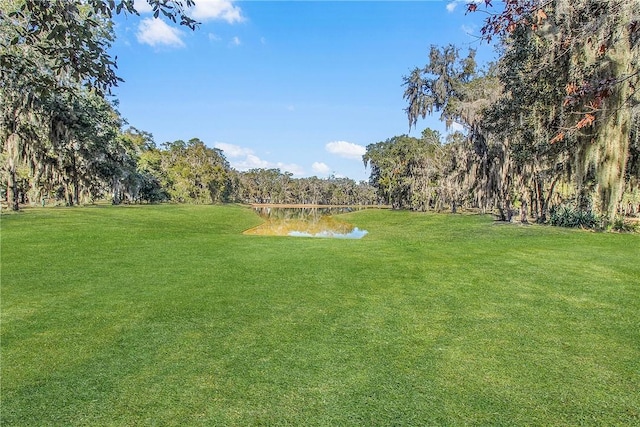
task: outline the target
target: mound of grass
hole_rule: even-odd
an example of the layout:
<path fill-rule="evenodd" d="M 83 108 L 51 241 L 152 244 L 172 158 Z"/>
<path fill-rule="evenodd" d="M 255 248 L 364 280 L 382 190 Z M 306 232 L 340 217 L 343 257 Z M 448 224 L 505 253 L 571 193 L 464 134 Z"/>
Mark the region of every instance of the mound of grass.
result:
<path fill-rule="evenodd" d="M 489 217 L 366 210 L 345 215 L 344 219 L 370 232 L 362 241 L 246 236 L 241 232 L 261 222 L 249 209 L 236 206 L 147 206 L 41 209 L 1 217 L 1 379 L 0 424 L 8 426 L 124 425 L 640 425 L 640 262 L 640 236 L 597 233 L 537 226 L 494 226 Z"/>

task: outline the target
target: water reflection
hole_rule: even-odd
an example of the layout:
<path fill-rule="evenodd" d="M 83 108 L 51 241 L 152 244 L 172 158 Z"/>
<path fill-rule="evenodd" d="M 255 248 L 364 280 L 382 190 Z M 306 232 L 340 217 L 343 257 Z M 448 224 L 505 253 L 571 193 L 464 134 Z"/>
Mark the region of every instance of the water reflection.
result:
<path fill-rule="evenodd" d="M 365 236 L 369 232 L 366 230 L 361 230 L 357 227 L 354 227 L 352 231 L 348 233 L 339 233 L 327 230 L 324 230 L 318 233 L 314 234 L 308 232 L 292 231 L 288 233 L 289 236 L 298 237 L 313 237 L 336 238 L 355 239 L 359 239 Z"/>
<path fill-rule="evenodd" d="M 359 239 L 365 236 L 368 232 L 346 222 L 336 219 L 333 215 L 352 211 L 358 209 L 350 207 L 331 208 L 319 207 L 299 207 L 295 208 L 269 207 L 255 207 L 254 210 L 266 221 L 259 226 L 246 231 L 245 234 L 258 235 L 331 238 L 354 239 Z"/>

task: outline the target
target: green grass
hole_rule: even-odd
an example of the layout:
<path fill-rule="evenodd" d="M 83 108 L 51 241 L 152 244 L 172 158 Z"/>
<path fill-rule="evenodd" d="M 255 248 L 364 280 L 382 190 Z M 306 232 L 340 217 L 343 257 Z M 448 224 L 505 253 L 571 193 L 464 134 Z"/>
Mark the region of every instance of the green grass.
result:
<path fill-rule="evenodd" d="M 247 236 L 240 232 L 261 222 L 250 210 L 235 206 L 148 206 L 38 209 L 1 217 L 1 426 L 265 425 L 546 425 L 640 425 L 640 235 L 594 233 L 540 226 L 494 225 L 488 217 L 363 210 L 343 217 L 369 233 L 363 240 L 342 240 Z"/>

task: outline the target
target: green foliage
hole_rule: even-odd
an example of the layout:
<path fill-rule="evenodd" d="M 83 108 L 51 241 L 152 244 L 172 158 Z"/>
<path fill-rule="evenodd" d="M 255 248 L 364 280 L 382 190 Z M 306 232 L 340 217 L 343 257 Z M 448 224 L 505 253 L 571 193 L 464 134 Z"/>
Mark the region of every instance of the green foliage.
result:
<path fill-rule="evenodd" d="M 578 207 L 571 203 L 565 203 L 558 206 L 552 207 L 550 211 L 550 224 L 555 226 L 566 227 L 592 229 L 597 229 L 601 228 L 602 220 L 591 210 Z"/>
<path fill-rule="evenodd" d="M 406 109 L 409 120 L 410 126 L 414 126 L 418 118 L 433 114 L 434 111 L 440 111 L 442 120 L 449 126 L 454 122 L 469 126 L 474 122 L 475 111 L 469 108 L 469 103 L 478 100 L 477 95 L 473 89 L 481 86 L 473 83 L 478 77 L 474 50 L 470 50 L 466 58 L 460 58 L 458 48 L 452 45 L 444 47 L 431 46 L 429 57 L 429 63 L 422 68 L 415 68 L 409 76 L 404 77 L 405 92 L 404 97 L 410 105 Z M 486 81 L 483 87 L 487 88 Z"/>
<path fill-rule="evenodd" d="M 0 223 L 2 279 L 1 322 L 2 426 L 262 425 L 354 426 L 359 425 L 637 425 L 640 418 L 638 320 L 640 309 L 640 267 L 637 257 L 640 235 L 589 233 L 554 227 L 494 226 L 490 216 L 421 214 L 409 212 L 371 210 L 348 214 L 342 218 L 370 232 L 363 240 L 351 241 L 253 237 L 241 233 L 261 221 L 250 210 L 234 206 L 144 206 L 37 209 L 2 216 Z"/>
<path fill-rule="evenodd" d="M 114 202 L 120 202 L 122 187 L 133 189 L 136 197 L 139 187 L 153 185 L 152 181 L 137 173 L 134 159 L 121 144 L 118 136 L 121 118 L 104 96 L 120 81 L 115 72 L 116 65 L 109 52 L 113 37 L 112 13 L 137 13 L 132 0 L 0 0 L 0 138 L 4 155 L 2 174 L 6 180 L 7 200 L 13 210 L 18 210 L 28 191 L 32 201 L 55 194 L 63 196 L 70 205 L 94 199 L 112 190 Z M 157 18 L 160 13 L 171 20 L 194 29 L 196 22 L 185 14 L 186 10 L 194 4 L 192 0 L 148 0 Z M 17 170 L 23 167 L 30 168 L 29 184 L 25 186 L 20 181 Z"/>
<path fill-rule="evenodd" d="M 466 198 L 475 208 L 499 210 L 501 218 L 509 220 L 514 201 L 526 207 L 537 222 L 547 222 L 549 206 L 558 198 L 558 188 L 563 188 L 563 198 L 578 198 L 580 204 L 589 199 L 594 200 L 593 210 L 605 220 L 619 214 L 636 215 L 640 206 L 636 201 L 640 174 L 638 170 L 638 128 L 640 121 L 640 99 L 636 88 L 640 81 L 640 11 L 631 0 L 563 0 L 543 2 L 524 0 L 512 0 L 494 5 L 489 1 L 483 2 L 489 10 L 482 33 L 485 39 L 498 38 L 500 57 L 484 74 L 476 70 L 473 52 L 463 59 L 455 46 L 431 47 L 428 65 L 414 70 L 405 80 L 406 111 L 411 126 L 417 119 L 438 111 L 448 126 L 455 121 L 467 128 L 467 143 L 459 145 L 456 156 L 455 172 L 445 173 L 450 183 L 463 184 L 471 195 Z M 479 5 L 470 3 L 468 11 L 476 11 Z"/>
<path fill-rule="evenodd" d="M 397 209 L 402 208 L 425 211 L 436 206 L 437 197 L 441 150 L 440 133 L 426 128 L 422 133 L 422 139 L 410 137 L 406 135 L 397 136 L 378 143 L 368 145 L 363 159 L 365 166 L 369 165 L 371 169 L 370 183 L 377 189 L 380 198 Z"/>
<path fill-rule="evenodd" d="M 121 80 L 116 74 L 116 62 L 109 54 L 108 50 L 113 39 L 111 31 L 113 13 L 118 14 L 122 12 L 137 14 L 133 0 L 2 0 L 0 12 L 0 21 L 6 22 L 0 41 L 0 69 L 3 73 L 20 74 L 28 69 L 38 68 L 41 63 L 22 56 L 20 48 L 26 45 L 36 52 L 39 57 L 48 64 L 52 72 L 48 74 L 30 74 L 24 75 L 31 83 L 29 90 L 43 96 L 59 90 L 70 81 L 72 89 L 78 82 L 99 92 L 107 92 Z M 179 20 L 181 24 L 195 29 L 197 22 L 188 16 L 187 8 L 194 5 L 193 0 L 147 0 L 154 12 L 154 17 L 162 16 L 174 22 Z"/>
<path fill-rule="evenodd" d="M 443 48 L 432 46 L 429 57 L 429 62 L 424 68 L 414 70 L 410 76 L 404 78 L 406 87 L 404 97 L 408 102 L 407 113 L 410 125 L 414 125 L 417 119 L 441 111 L 441 118 L 448 127 L 455 123 L 464 127 L 468 131 L 466 143 L 448 147 L 445 161 L 441 166 L 443 200 L 450 203 L 454 212 L 457 203 L 464 199 L 470 200 L 473 206 L 484 210 L 498 208 L 501 219 L 510 220 L 513 186 L 513 167 L 507 142 L 493 137 L 488 130 L 487 123 L 491 123 L 494 119 L 486 119 L 487 111 L 501 95 L 503 88 L 495 66 L 491 66 L 486 72 L 481 72 L 476 65 L 473 51 L 465 58 L 460 58 L 458 49 L 451 45 Z M 451 166 L 459 168 L 452 170 Z M 465 193 L 471 193 L 469 198 Z"/>
<path fill-rule="evenodd" d="M 228 192 L 227 188 L 230 184 L 230 167 L 221 150 L 207 147 L 199 138 L 194 138 L 186 142 L 180 140 L 163 144 L 163 149 L 160 153 L 161 168 L 164 176 L 163 186 L 167 191 L 173 200 L 180 202 L 205 203 L 215 203 L 225 201 L 225 196 Z"/>
<path fill-rule="evenodd" d="M 17 163 L 13 179 L 17 202 L 39 205 L 43 197 L 66 205 L 84 204 L 99 199 L 110 199 L 113 204 L 130 203 L 154 203 L 167 201 L 201 204 L 226 202 L 353 205 L 378 203 L 373 187 L 364 182 L 358 183 L 350 179 L 331 177 L 324 179 L 314 177 L 294 179 L 290 173 L 274 169 L 254 169 L 243 173 L 232 169 L 221 150 L 209 147 L 197 138 L 164 143 L 159 149 L 149 133 L 133 128 L 120 132 L 121 119 L 109 104 L 93 92 L 80 92 L 78 99 L 57 101 L 50 113 L 54 131 L 41 140 L 48 144 L 40 159 L 35 155 Z M 1 170 L 4 184 L 10 181 L 6 167 Z M 3 161 L 8 157 L 6 151 L 0 151 Z M 0 187 L 6 194 L 9 187 L 5 185 Z"/>
<path fill-rule="evenodd" d="M 339 178 L 332 175 L 324 180 L 315 176 L 299 178 L 294 178 L 290 172 L 283 172 L 278 169 L 270 169 L 258 168 L 235 173 L 236 179 L 233 191 L 235 200 L 247 203 L 305 204 L 324 205 L 358 205 L 362 204 L 369 205 L 378 203 L 374 188 L 365 182 L 357 182 L 348 178 Z"/>
<path fill-rule="evenodd" d="M 620 216 L 616 216 L 610 224 L 608 228 L 612 231 L 619 232 L 626 232 L 633 233 L 640 232 L 640 222 L 627 218 Z"/>

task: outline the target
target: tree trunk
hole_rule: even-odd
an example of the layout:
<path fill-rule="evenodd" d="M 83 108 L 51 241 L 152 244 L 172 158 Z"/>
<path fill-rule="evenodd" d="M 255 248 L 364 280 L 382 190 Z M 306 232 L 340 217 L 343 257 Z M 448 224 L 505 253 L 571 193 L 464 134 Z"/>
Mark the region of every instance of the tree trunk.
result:
<path fill-rule="evenodd" d="M 16 132 L 9 135 L 5 143 L 5 147 L 7 154 L 7 163 L 9 174 L 7 184 L 7 201 L 12 211 L 19 211 L 18 183 L 17 182 L 17 168 L 16 164 L 18 163 L 20 150 L 20 140 Z"/>
<path fill-rule="evenodd" d="M 522 202 L 520 210 L 520 222 L 524 224 L 528 223 L 527 215 L 528 209 L 527 202 L 525 198 L 522 198 Z"/>
<path fill-rule="evenodd" d="M 498 220 L 501 221 L 506 221 L 506 215 L 505 210 L 501 202 L 499 202 L 497 206 L 498 212 L 499 212 L 498 216 Z"/>
<path fill-rule="evenodd" d="M 546 223 L 547 219 L 548 202 L 548 198 L 545 198 L 544 194 L 544 190 L 541 178 L 537 175 L 535 179 L 535 186 L 537 202 L 538 210 L 536 221 L 538 223 Z"/>
<path fill-rule="evenodd" d="M 9 175 L 7 185 L 7 201 L 9 206 L 11 210 L 15 211 L 19 211 L 19 205 L 18 188 L 16 176 L 16 169 L 13 161 L 9 161 Z"/>
<path fill-rule="evenodd" d="M 555 187 L 560 177 L 555 177 L 552 182 L 546 197 L 547 198 L 543 197 L 542 199 L 541 212 L 540 223 L 544 223 L 547 221 L 547 217 L 550 201 L 553 195 Z"/>
<path fill-rule="evenodd" d="M 79 184 L 77 168 L 76 163 L 76 158 L 75 153 L 73 153 L 72 157 L 73 177 L 72 175 L 73 185 L 73 200 L 71 204 L 72 205 L 79 205 Z"/>

